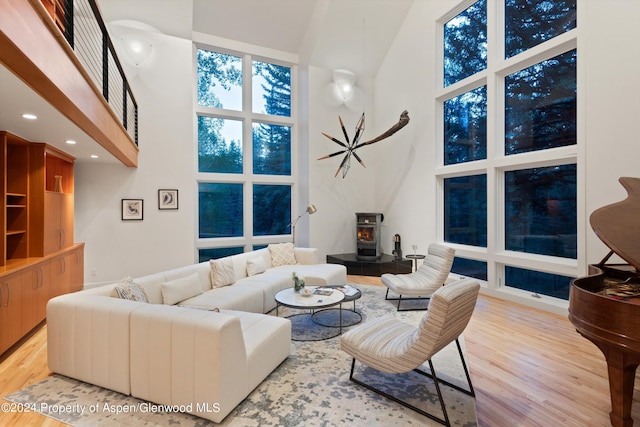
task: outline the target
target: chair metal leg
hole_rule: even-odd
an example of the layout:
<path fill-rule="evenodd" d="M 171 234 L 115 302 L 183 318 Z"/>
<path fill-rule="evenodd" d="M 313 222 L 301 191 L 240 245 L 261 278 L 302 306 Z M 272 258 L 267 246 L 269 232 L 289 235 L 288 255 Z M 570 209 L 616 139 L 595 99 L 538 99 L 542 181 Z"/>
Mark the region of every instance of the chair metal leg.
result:
<path fill-rule="evenodd" d="M 468 384 L 469 391 L 457 385 L 437 377 L 432 361 L 429 358 L 428 362 L 431 373 L 426 372 L 417 368 L 414 371 L 433 380 L 439 400 L 443 415 L 442 419 L 394 396 L 380 389 L 374 387 L 354 377 L 355 363 L 355 357 L 352 360 L 350 375 L 350 380 L 357 384 L 366 388 L 389 399 L 421 414 L 448 427 L 450 426 L 450 422 L 442 396 L 439 384 L 443 384 L 470 396 L 475 397 L 475 393 L 470 376 L 459 341 L 459 339 L 455 339 L 456 343 Z"/>
<path fill-rule="evenodd" d="M 418 300 L 418 301 L 422 300 L 429 301 L 431 297 L 402 297 L 402 295 L 399 295 L 398 298 L 389 297 L 389 289 L 388 287 L 385 296 L 385 300 L 393 301 L 397 301 L 397 311 L 424 311 L 428 310 L 428 306 L 421 308 L 407 308 L 401 309 L 400 306 L 401 301 Z"/>

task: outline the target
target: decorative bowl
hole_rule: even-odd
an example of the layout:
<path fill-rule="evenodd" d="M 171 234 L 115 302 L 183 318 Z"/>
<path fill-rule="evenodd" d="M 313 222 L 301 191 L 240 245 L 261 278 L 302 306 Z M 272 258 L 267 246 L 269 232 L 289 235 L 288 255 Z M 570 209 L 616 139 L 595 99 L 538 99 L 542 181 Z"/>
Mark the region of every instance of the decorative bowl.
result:
<path fill-rule="evenodd" d="M 312 295 L 313 295 L 313 290 L 304 288 L 306 289 L 301 290 L 300 293 L 303 297 L 308 297 Z"/>

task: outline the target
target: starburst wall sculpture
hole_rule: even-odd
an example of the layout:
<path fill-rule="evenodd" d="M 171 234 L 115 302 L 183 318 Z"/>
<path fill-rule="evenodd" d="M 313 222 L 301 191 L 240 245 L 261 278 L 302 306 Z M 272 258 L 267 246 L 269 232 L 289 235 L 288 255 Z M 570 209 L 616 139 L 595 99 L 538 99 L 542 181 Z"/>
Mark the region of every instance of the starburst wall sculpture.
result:
<path fill-rule="evenodd" d="M 350 168 L 351 155 L 364 167 L 367 167 L 356 152 L 357 149 L 366 145 L 369 145 L 387 138 L 394 134 L 408 124 L 409 120 L 408 112 L 406 110 L 401 113 L 399 121 L 385 132 L 373 139 L 361 143 L 359 142 L 365 128 L 365 117 L 364 112 L 356 124 L 354 139 L 350 141 L 345 127 L 343 121 L 340 116 L 338 117 L 346 142 L 343 142 L 323 132 L 323 135 L 344 148 L 344 149 L 319 158 L 318 160 L 327 159 L 345 153 L 344 157 L 338 168 L 334 177 L 342 170 L 342 176 L 344 179 Z"/>

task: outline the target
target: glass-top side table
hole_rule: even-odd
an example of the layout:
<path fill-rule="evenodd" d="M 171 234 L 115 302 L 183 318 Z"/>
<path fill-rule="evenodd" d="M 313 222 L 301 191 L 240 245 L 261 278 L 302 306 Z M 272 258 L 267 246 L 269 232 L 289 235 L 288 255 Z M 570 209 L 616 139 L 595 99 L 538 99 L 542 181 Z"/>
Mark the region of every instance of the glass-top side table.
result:
<path fill-rule="evenodd" d="M 416 271 L 418 267 L 417 264 L 418 260 L 425 259 L 426 256 L 422 254 L 407 254 L 409 255 L 405 255 L 405 258 L 413 260 L 413 271 Z"/>

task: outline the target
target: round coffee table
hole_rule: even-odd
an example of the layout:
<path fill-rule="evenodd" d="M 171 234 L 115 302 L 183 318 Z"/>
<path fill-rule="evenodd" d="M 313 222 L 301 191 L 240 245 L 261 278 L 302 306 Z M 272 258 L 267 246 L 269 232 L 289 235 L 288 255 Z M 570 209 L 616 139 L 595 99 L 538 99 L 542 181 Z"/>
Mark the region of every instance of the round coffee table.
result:
<path fill-rule="evenodd" d="M 342 327 L 336 332 L 330 329 L 318 334 L 309 334 L 309 322 L 314 323 L 312 318 L 315 310 L 326 308 L 339 304 L 345 299 L 345 294 L 338 290 L 329 290 L 331 294 L 325 295 L 312 293 L 310 296 L 304 296 L 294 291 L 293 287 L 279 291 L 275 296 L 276 304 L 276 315 L 279 315 L 279 307 L 282 306 L 300 310 L 310 310 L 310 313 L 303 313 L 287 316 L 292 322 L 292 339 L 298 341 L 311 341 L 328 339 L 342 334 Z M 306 338 L 302 333 L 296 334 L 296 329 L 301 330 L 298 332 L 303 332 L 307 333 Z M 315 292 L 317 287 L 307 287 Z"/>
<path fill-rule="evenodd" d="M 338 328 L 347 327 L 355 325 L 362 321 L 362 315 L 356 311 L 356 300 L 361 298 L 362 294 L 361 291 L 353 286 L 347 285 L 341 286 L 324 286 L 323 288 L 335 289 L 344 293 L 345 297 L 341 303 L 339 308 L 328 308 L 316 311 L 312 316 L 314 322 L 322 326 Z M 353 309 L 343 309 L 342 303 L 353 302 Z M 339 316 L 335 316 L 335 311 L 340 311 Z"/>

